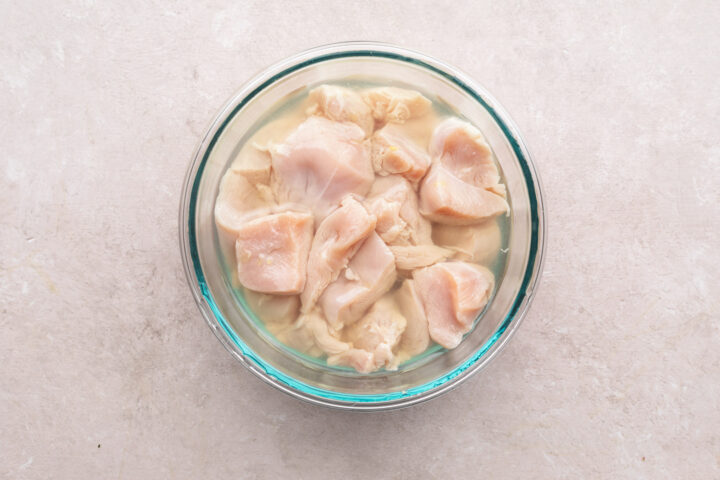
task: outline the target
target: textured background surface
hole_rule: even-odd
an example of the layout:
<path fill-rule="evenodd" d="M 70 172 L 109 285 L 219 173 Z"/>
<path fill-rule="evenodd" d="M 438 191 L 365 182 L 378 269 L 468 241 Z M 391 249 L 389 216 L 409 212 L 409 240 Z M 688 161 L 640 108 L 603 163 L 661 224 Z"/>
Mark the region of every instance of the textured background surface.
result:
<path fill-rule="evenodd" d="M 246 2 L 237 5 L 191 2 L 1 2 L 0 20 L 0 478 L 266 478 L 299 474 L 300 478 L 613 478 L 720 478 L 720 133 L 720 59 L 718 2 L 547 2 L 396 2 Z M 484 84 L 514 116 L 535 157 L 545 181 L 550 231 L 544 280 L 524 325 L 499 359 L 461 388 L 435 401 L 402 411 L 371 415 L 342 413 L 305 405 L 266 386 L 234 362 L 208 330 L 188 292 L 178 254 L 176 213 L 182 178 L 191 152 L 212 115 L 239 84 L 270 63 L 307 47 L 348 39 L 382 40 L 421 50 L 466 70 Z"/>

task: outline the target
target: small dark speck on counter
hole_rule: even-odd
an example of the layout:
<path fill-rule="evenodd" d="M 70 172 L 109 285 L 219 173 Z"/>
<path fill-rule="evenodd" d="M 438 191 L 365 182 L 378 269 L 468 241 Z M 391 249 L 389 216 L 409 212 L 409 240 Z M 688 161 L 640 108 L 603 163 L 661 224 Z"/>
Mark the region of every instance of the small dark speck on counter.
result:
<path fill-rule="evenodd" d="M 643 462 L 647 459 L 645 457 L 644 455 L 641 459 Z"/>
<path fill-rule="evenodd" d="M 97 447 L 98 449 L 101 448 L 101 444 L 98 444 Z M 643 459 L 644 461 L 644 456 Z"/>

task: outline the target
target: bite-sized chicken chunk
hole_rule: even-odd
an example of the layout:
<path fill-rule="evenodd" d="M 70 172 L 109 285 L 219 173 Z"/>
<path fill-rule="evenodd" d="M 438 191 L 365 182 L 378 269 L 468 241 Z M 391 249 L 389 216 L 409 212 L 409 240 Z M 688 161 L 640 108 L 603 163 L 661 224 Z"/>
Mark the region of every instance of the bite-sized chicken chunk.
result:
<path fill-rule="evenodd" d="M 328 357 L 328 365 L 344 365 L 351 366 L 363 374 L 384 367 L 389 370 L 397 369 L 397 363 L 394 350 L 397 346 L 406 325 L 406 320 L 399 311 L 392 297 L 386 296 L 375 303 L 366 316 L 350 327 L 344 333 L 344 339 L 352 344 L 353 349 Z"/>
<path fill-rule="evenodd" d="M 431 102 L 417 91 L 404 89 L 393 87 L 380 87 L 367 90 L 362 94 L 365 101 L 370 107 L 372 115 L 377 122 L 382 124 L 388 122 L 403 123 L 409 119 L 421 116 L 430 111 L 431 106 Z"/>
<path fill-rule="evenodd" d="M 224 175 L 221 181 L 214 211 L 215 221 L 218 227 L 223 231 L 234 236 L 247 219 L 247 214 L 254 209 L 269 207 L 275 204 L 271 194 L 264 185 L 258 185 L 251 183 L 243 173 L 230 169 Z"/>
<path fill-rule="evenodd" d="M 390 249 L 395 258 L 395 262 L 397 270 L 411 270 L 432 265 L 445 260 L 454 254 L 451 250 L 434 245 L 426 245 L 396 246 L 391 246 Z"/>
<path fill-rule="evenodd" d="M 335 280 L 368 236 L 373 232 L 376 222 L 375 216 L 370 214 L 362 204 L 351 195 L 341 201 L 341 206 L 328 215 L 318 226 L 310 250 L 307 263 L 307 281 L 304 290 L 301 295 L 302 311 L 307 313 L 314 307 L 318 299 L 328 285 Z"/>
<path fill-rule="evenodd" d="M 313 217 L 310 213 L 288 211 L 288 212 L 267 215 L 244 223 L 237 231 L 237 237 L 235 247 L 238 281 L 246 288 L 263 293 L 290 294 L 300 293 L 305 285 L 307 261 L 313 235 Z"/>
<path fill-rule="evenodd" d="M 370 373 L 378 369 L 375 365 L 375 359 L 373 353 L 361 349 L 351 348 L 343 352 L 333 355 L 327 357 L 327 364 L 330 366 L 345 366 L 350 367 L 361 373 Z"/>
<path fill-rule="evenodd" d="M 508 204 L 503 197 L 481 187 L 477 187 L 461 180 L 448 171 L 444 165 L 436 163 L 431 168 L 420 187 L 420 212 L 427 218 L 437 223 L 453 225 L 469 225 L 479 223 L 490 218 L 508 211 Z"/>
<path fill-rule="evenodd" d="M 415 286 L 427 316 L 430 337 L 436 342 L 446 348 L 455 348 L 460 342 L 464 334 L 470 331 L 477 316 L 487 304 L 494 287 L 494 276 L 487 268 L 464 262 L 444 262 L 414 272 Z"/>
<path fill-rule="evenodd" d="M 289 346 L 301 352 L 319 356 L 323 354 L 334 355 L 349 350 L 351 345 L 341 340 L 330 330 L 326 321 L 316 309 L 311 312 L 303 314 L 291 325 L 279 331 L 276 335 L 279 340 Z"/>
<path fill-rule="evenodd" d="M 335 122 L 322 117 L 310 117 L 304 122 L 281 144 L 271 148 L 273 178 L 272 187 L 278 202 L 290 202 L 303 204 L 313 209 L 316 213 L 316 218 L 321 219 L 337 206 L 345 195 L 352 193 L 364 196 L 373 184 L 374 176 L 368 148 L 363 142 L 364 134 L 358 126 L 353 124 Z"/>
<path fill-rule="evenodd" d="M 246 178 L 251 184 L 255 185 L 260 184 L 265 185 L 269 185 L 270 181 L 271 167 L 271 158 L 269 152 L 254 145 L 250 144 L 243 147 L 236 157 L 231 165 L 230 170 L 237 172 Z"/>
<path fill-rule="evenodd" d="M 421 301 L 415 289 L 414 280 L 406 279 L 394 294 L 395 300 L 400 312 L 406 320 L 406 327 L 402 335 L 400 346 L 401 357 L 410 358 L 425 351 L 429 345 L 430 341 L 427 318 Z"/>
<path fill-rule="evenodd" d="M 454 251 L 452 258 L 489 265 L 494 261 L 501 247 L 502 238 L 500 229 L 496 219 L 491 219 L 479 224 L 470 226 L 458 226 L 437 224 L 433 226 L 432 235 L 433 240 L 436 244 Z"/>
<path fill-rule="evenodd" d="M 429 148 L 430 156 L 444 165 L 448 171 L 461 180 L 477 187 L 482 187 L 486 188 L 498 185 L 500 179 L 497 168 L 493 160 L 492 151 L 479 130 L 474 126 L 455 117 L 451 117 L 437 126 L 430 141 Z"/>
<path fill-rule="evenodd" d="M 377 224 L 376 231 L 388 245 L 418 245 L 431 243 L 431 225 L 429 221 L 421 216 L 418 209 L 417 197 L 410 183 L 402 177 L 395 175 L 384 177 L 378 177 L 371 189 L 365 203 L 368 208 L 377 218 Z"/>
<path fill-rule="evenodd" d="M 376 231 L 386 243 L 391 244 L 395 242 L 403 243 L 407 243 L 407 225 L 405 221 L 400 218 L 401 203 L 397 201 L 392 201 L 381 197 L 366 199 L 365 204 L 366 208 L 376 217 Z"/>
<path fill-rule="evenodd" d="M 326 318 L 331 328 L 338 330 L 358 320 L 374 302 L 384 295 L 392 286 L 396 278 L 395 260 L 390 250 L 379 236 L 373 232 L 362 244 L 350 261 L 348 266 L 340 276 L 326 288 L 319 300 Z"/>
<path fill-rule="evenodd" d="M 394 124 L 389 124 L 372 134 L 372 159 L 373 167 L 376 173 L 383 176 L 394 174 L 400 174 L 415 185 L 422 179 L 430 165 L 430 158 L 426 151 L 402 133 L 402 126 Z"/>
<path fill-rule="evenodd" d="M 308 113 L 316 113 L 338 122 L 351 122 L 357 124 L 365 133 L 367 137 L 372 133 L 374 126 L 374 120 L 369 106 L 358 93 L 350 89 L 334 85 L 322 85 L 310 91 L 309 98 L 313 105 Z"/>

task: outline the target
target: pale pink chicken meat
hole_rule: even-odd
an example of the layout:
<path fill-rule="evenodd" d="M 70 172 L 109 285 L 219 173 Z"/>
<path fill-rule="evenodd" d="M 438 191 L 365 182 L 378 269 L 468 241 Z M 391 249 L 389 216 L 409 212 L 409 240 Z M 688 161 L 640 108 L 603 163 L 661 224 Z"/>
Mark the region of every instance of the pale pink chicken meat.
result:
<path fill-rule="evenodd" d="M 404 134 L 401 126 L 394 124 L 389 124 L 372 134 L 372 159 L 373 167 L 376 173 L 383 176 L 394 174 L 402 175 L 415 186 L 420 181 L 427 171 L 430 165 L 430 158 L 427 152 L 406 135 Z"/>
<path fill-rule="evenodd" d="M 238 173 L 245 177 L 251 184 L 256 185 L 260 184 L 265 185 L 269 185 L 271 172 L 271 157 L 269 151 L 254 144 L 249 144 L 243 147 L 231 165 L 230 170 Z"/>
<path fill-rule="evenodd" d="M 357 321 L 373 303 L 385 294 L 394 284 L 396 277 L 395 260 L 390 250 L 378 235 L 373 232 L 362 244 L 350 261 L 347 267 L 339 277 L 326 288 L 319 301 L 329 325 L 334 329 L 338 330 Z"/>
<path fill-rule="evenodd" d="M 481 187 L 477 187 L 461 180 L 448 171 L 444 165 L 435 162 L 424 179 L 420 187 L 420 212 L 427 218 L 437 223 L 453 225 L 470 225 L 478 223 L 508 211 L 509 207 L 506 201 L 503 197 Z"/>
<path fill-rule="evenodd" d="M 411 279 L 405 279 L 398 290 L 393 293 L 400 312 L 406 320 L 406 327 L 402 335 L 400 346 L 400 351 L 405 358 L 410 358 L 423 352 L 429 347 L 430 340 L 427 317 L 425 313 L 424 308 L 415 288 L 415 282 Z"/>
<path fill-rule="evenodd" d="M 367 90 L 362 95 L 365 101 L 370 107 L 374 119 L 381 124 L 388 122 L 403 123 L 409 119 L 421 116 L 429 112 L 431 108 L 431 102 L 417 91 L 392 87 L 380 87 Z"/>
<path fill-rule="evenodd" d="M 474 126 L 455 117 L 451 117 L 436 127 L 431 138 L 429 146 L 429 152 L 434 161 L 441 163 L 450 172 L 459 179 L 477 187 L 493 187 L 499 183 L 500 179 L 497 167 L 494 162 L 492 152 L 480 131 Z"/>
<path fill-rule="evenodd" d="M 307 281 L 304 289 L 301 295 L 302 311 L 306 313 L 312 309 L 327 286 L 334 281 L 360 247 L 362 243 L 374 230 L 376 223 L 376 217 L 370 214 L 362 204 L 351 195 L 342 200 L 340 207 L 328 215 L 318 226 L 313 239 L 308 258 Z"/>
<path fill-rule="evenodd" d="M 249 309 L 264 321 L 268 332 L 290 347 L 311 356 L 326 357 L 328 365 L 348 366 L 362 373 L 397 369 L 399 364 L 424 352 L 433 342 L 450 349 L 458 345 L 487 304 L 494 290 L 494 274 L 477 264 L 494 263 L 503 242 L 497 217 L 510 209 L 492 150 L 477 127 L 457 118 L 441 119 L 429 100 L 417 91 L 390 87 L 359 90 L 333 85 L 321 85 L 256 131 L 237 153 L 221 182 L 214 210 L 222 254 L 236 262 L 231 283 L 243 292 Z M 231 153 L 231 144 L 222 153 Z"/>
<path fill-rule="evenodd" d="M 431 244 L 431 225 L 429 221 L 420 215 L 416 193 L 409 182 L 401 176 L 392 175 L 385 177 L 378 177 L 372 187 L 365 202 L 368 210 L 378 217 L 376 231 L 388 245 L 412 245 Z"/>
<path fill-rule="evenodd" d="M 445 260 L 452 256 L 454 251 L 434 245 L 412 245 L 410 246 L 391 246 L 390 250 L 395 258 L 395 262 L 397 270 L 404 270 L 409 271 L 432 265 Z"/>
<path fill-rule="evenodd" d="M 284 143 L 274 146 L 270 149 L 272 161 L 272 188 L 278 202 L 300 203 L 313 209 L 316 213 L 316 218 L 321 219 L 340 203 L 341 199 L 350 193 L 364 196 L 369 190 L 375 178 L 369 154 L 369 148 L 363 143 L 364 133 L 356 124 L 335 122 L 322 117 L 310 117 L 288 136 Z"/>
<path fill-rule="evenodd" d="M 350 344 L 343 341 L 331 330 L 320 312 L 316 309 L 308 313 L 300 315 L 293 324 L 279 331 L 276 335 L 278 339 L 287 345 L 303 353 L 313 354 L 319 356 L 324 354 L 331 355 L 339 354 L 348 350 L 351 348 Z"/>
<path fill-rule="evenodd" d="M 433 226 L 432 237 L 435 244 L 454 251 L 452 258 L 467 261 L 475 262 L 485 265 L 489 265 L 495 260 L 501 247 L 502 237 L 500 229 L 496 219 L 490 219 L 477 225 L 465 226 L 442 225 L 438 224 Z"/>
<path fill-rule="evenodd" d="M 494 275 L 486 268 L 478 265 L 457 261 L 437 264 L 414 272 L 415 286 L 427 317 L 430 337 L 436 342 L 446 348 L 455 348 L 460 342 L 464 334 L 470 331 L 477 316 L 487 304 L 494 287 Z"/>
<path fill-rule="evenodd" d="M 406 320 L 399 311 L 391 296 L 386 296 L 375 303 L 367 315 L 344 331 L 344 339 L 353 345 L 351 349 L 328 357 L 328 365 L 342 365 L 351 366 L 363 374 L 384 367 L 389 370 L 397 369 L 398 364 L 395 354 L 396 349 L 406 325 Z"/>
<path fill-rule="evenodd" d="M 345 366 L 353 368 L 359 373 L 370 373 L 378 369 L 375 363 L 375 359 L 374 354 L 365 350 L 351 347 L 347 350 L 340 353 L 328 356 L 327 363 L 330 366 Z"/>
<path fill-rule="evenodd" d="M 372 133 L 374 126 L 374 121 L 370 107 L 357 92 L 344 87 L 333 85 L 322 85 L 310 91 L 309 98 L 313 105 L 310 109 L 309 113 L 323 115 L 332 120 L 339 122 L 351 122 L 357 124 L 364 132 L 367 137 Z"/>
<path fill-rule="evenodd" d="M 244 223 L 236 232 L 235 252 L 236 256 L 238 281 L 248 289 L 264 293 L 287 294 L 301 293 L 305 285 L 307 261 L 312 239 L 313 227 L 313 217 L 310 213 L 288 211 L 288 212 L 267 215 Z"/>
<path fill-rule="evenodd" d="M 248 213 L 255 209 L 270 207 L 275 204 L 270 191 L 261 184 L 254 184 L 241 172 L 230 169 L 224 175 L 220 184 L 219 191 L 214 210 L 215 221 L 218 227 L 224 232 L 234 236 L 246 221 Z"/>

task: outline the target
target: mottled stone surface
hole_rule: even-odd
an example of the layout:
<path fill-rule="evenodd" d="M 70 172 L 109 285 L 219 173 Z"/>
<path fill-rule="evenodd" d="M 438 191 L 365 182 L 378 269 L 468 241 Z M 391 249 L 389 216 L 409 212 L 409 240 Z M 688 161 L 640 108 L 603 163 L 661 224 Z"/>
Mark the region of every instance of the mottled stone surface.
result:
<path fill-rule="evenodd" d="M 1 2 L 0 21 L 0 477 L 9 479 L 270 478 L 720 478 L 720 46 L 718 2 L 448 2 L 315 2 Z M 215 111 L 245 79 L 270 63 L 310 46 L 347 39 L 380 39 L 426 52 L 470 72 L 506 106 L 526 137 L 544 178 L 548 211 L 549 235 L 544 280 L 524 325 L 499 359 L 456 391 L 434 401 L 402 411 L 370 415 L 337 412 L 305 405 L 270 388 L 235 363 L 205 326 L 185 284 L 177 244 L 177 204 L 187 160 Z"/>

